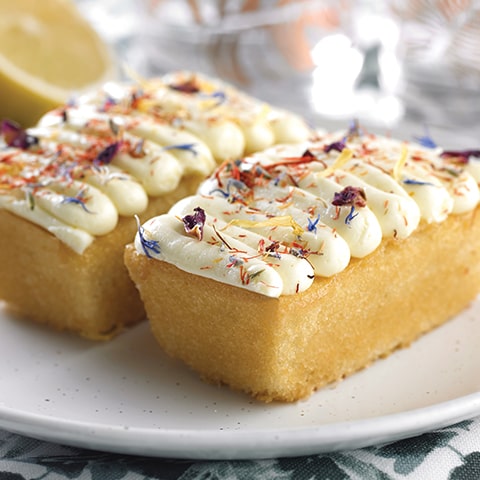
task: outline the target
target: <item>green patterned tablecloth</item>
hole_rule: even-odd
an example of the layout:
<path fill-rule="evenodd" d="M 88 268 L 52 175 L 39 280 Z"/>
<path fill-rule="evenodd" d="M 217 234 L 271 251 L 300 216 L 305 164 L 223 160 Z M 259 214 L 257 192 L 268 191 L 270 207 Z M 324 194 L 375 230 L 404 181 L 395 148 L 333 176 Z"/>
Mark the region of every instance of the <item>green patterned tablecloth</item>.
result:
<path fill-rule="evenodd" d="M 455 425 L 389 444 L 348 451 L 302 457 L 258 460 L 210 461 L 175 460 L 121 455 L 62 446 L 0 431 L 0 480 L 61 480 L 65 479 L 86 480 L 257 480 L 273 479 L 298 480 L 347 480 L 351 479 L 406 480 L 412 479 L 433 480 L 480 480 L 480 417 Z"/>

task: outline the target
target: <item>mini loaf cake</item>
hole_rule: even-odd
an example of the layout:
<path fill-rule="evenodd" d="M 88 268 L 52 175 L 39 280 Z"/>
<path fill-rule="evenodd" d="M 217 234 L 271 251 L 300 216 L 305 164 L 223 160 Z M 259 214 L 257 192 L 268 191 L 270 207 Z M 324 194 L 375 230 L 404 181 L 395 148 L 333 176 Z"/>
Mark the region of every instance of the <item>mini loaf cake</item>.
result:
<path fill-rule="evenodd" d="M 221 162 L 246 152 L 246 146 L 252 149 L 258 144 L 305 140 L 310 134 L 309 128 L 294 115 L 276 109 L 256 100 L 244 97 L 235 89 L 205 78 L 183 72 L 135 85 L 107 84 L 104 89 L 47 114 L 36 127 L 25 131 L 9 121 L 3 121 L 0 149 L 0 259 L 2 266 L 0 281 L 0 297 L 26 317 L 63 329 L 75 331 L 89 338 L 109 338 L 128 324 L 137 322 L 145 317 L 143 306 L 123 264 L 123 250 L 137 229 L 135 215 L 141 221 L 167 211 L 176 201 L 195 192 L 200 182 Z M 294 136 L 285 136 L 281 124 Z M 225 151 L 220 147 L 226 141 Z"/>
<path fill-rule="evenodd" d="M 466 307 L 480 291 L 480 218 L 477 211 L 479 201 L 480 153 L 447 151 L 364 133 L 355 124 L 345 133 L 327 134 L 299 145 L 276 146 L 238 161 L 224 163 L 200 188 L 198 194 L 181 200 L 166 214 L 150 219 L 139 228 L 134 243 L 126 247 L 125 262 L 141 294 L 154 333 L 165 352 L 184 361 L 207 380 L 240 389 L 264 401 L 297 401 L 326 384 L 336 381 L 405 346 L 424 333 L 441 324 Z"/>

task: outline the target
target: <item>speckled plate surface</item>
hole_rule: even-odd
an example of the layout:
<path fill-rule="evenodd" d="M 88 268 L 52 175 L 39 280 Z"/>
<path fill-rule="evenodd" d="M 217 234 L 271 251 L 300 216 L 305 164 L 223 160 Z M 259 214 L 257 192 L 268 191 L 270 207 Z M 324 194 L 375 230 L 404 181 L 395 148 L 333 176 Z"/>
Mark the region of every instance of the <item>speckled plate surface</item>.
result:
<path fill-rule="evenodd" d="M 155 343 L 145 322 L 110 343 L 94 343 L 43 328 L 12 317 L 5 309 L 0 309 L 0 428 L 50 441 L 113 452 L 166 457 L 217 459 L 258 458 L 301 455 L 359 447 L 396 440 L 460 421 L 480 414 L 480 376 L 477 371 L 480 360 L 480 300 L 467 311 L 439 329 L 424 337 L 408 349 L 401 351 L 336 385 L 318 392 L 307 400 L 291 405 L 274 404 L 263 405 L 229 389 L 204 384 L 190 371 L 164 355 Z"/>

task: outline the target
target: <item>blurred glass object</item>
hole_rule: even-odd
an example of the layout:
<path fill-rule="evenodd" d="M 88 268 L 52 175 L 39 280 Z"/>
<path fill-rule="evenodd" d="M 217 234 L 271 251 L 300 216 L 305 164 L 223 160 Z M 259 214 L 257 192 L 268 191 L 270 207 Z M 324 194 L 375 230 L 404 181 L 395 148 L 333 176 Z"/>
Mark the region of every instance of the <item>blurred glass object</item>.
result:
<path fill-rule="evenodd" d="M 349 0 L 241 0 L 147 0 L 146 37 L 145 45 L 152 72 L 165 71 L 181 68 L 195 70 L 220 77 L 269 100 L 299 108 L 306 100 L 312 72 L 315 66 L 310 51 L 324 36 L 339 31 L 345 23 L 351 6 Z"/>
<path fill-rule="evenodd" d="M 468 129 L 478 137 L 480 133 L 480 0 L 390 0 L 391 17 L 397 25 L 400 33 L 397 54 L 401 67 L 401 80 L 398 91 L 404 101 L 408 118 L 429 124 L 438 125 L 455 129 Z"/>
<path fill-rule="evenodd" d="M 362 0 L 352 3 L 349 19 L 340 33 L 324 37 L 312 50 L 312 56 L 316 65 L 313 75 L 313 84 L 312 95 L 315 111 L 326 117 L 333 119 L 342 119 L 356 117 L 362 119 L 362 123 L 391 128 L 400 121 L 403 115 L 403 106 L 396 94 L 399 76 L 399 69 L 396 51 L 398 40 L 398 28 L 388 15 L 385 2 L 377 2 L 373 0 Z"/>
<path fill-rule="evenodd" d="M 400 73 L 397 51 L 399 26 L 388 13 L 388 2 L 371 0 L 84 0 L 76 0 L 81 9 L 107 41 L 115 48 L 120 61 L 141 76 L 152 76 L 179 69 L 197 71 L 219 77 L 264 100 L 298 112 L 315 123 L 325 124 L 324 119 L 343 125 L 354 117 L 360 117 L 363 123 L 391 127 L 402 118 L 403 108 L 397 96 Z"/>
<path fill-rule="evenodd" d="M 147 59 L 144 50 L 142 35 L 144 16 L 144 0 L 74 0 L 82 14 L 86 17 L 101 36 L 112 48 L 120 65 L 128 65 L 131 69 L 140 73 L 146 73 L 148 69 Z M 120 75 L 126 76 L 123 70 L 119 69 Z"/>
<path fill-rule="evenodd" d="M 401 114 L 401 106 L 391 93 L 384 90 L 384 82 L 378 79 L 378 58 L 383 49 L 381 43 L 379 14 L 370 15 L 371 6 L 379 3 L 373 1 L 331 0 L 145 0 L 145 6 L 142 33 L 148 73 L 152 75 L 176 69 L 189 69 L 220 77 L 259 97 L 298 112 L 315 122 L 319 118 L 350 119 L 358 114 L 379 121 L 383 124 L 395 121 Z M 367 17 L 374 21 L 361 26 L 358 21 L 365 21 Z M 367 43 L 359 37 L 366 32 L 369 36 Z"/>

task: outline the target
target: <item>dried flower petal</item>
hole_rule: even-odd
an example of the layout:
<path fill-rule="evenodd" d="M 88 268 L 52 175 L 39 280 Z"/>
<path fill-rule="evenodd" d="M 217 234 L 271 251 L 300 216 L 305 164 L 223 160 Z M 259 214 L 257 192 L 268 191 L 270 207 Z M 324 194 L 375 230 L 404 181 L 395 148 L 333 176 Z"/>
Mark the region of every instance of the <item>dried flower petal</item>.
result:
<path fill-rule="evenodd" d="M 362 207 L 366 207 L 366 196 L 365 192 L 362 188 L 350 186 L 346 186 L 342 191 L 334 193 L 334 198 L 332 202 L 333 206 L 343 206 Z"/>
<path fill-rule="evenodd" d="M 195 149 L 196 143 L 186 143 L 184 144 L 177 144 L 165 146 L 164 145 L 163 150 L 182 150 L 191 152 L 191 153 L 197 157 L 198 153 Z"/>
<path fill-rule="evenodd" d="M 306 149 L 302 154 L 300 158 L 305 159 L 316 159 L 316 156 L 308 149 Z"/>
<path fill-rule="evenodd" d="M 8 146 L 15 147 L 23 149 L 27 149 L 32 146 L 38 144 L 39 140 L 38 138 L 28 133 L 15 122 L 6 119 L 2 121 L 0 128 L 0 132 Z"/>
<path fill-rule="evenodd" d="M 216 193 L 220 193 L 224 198 L 228 198 L 232 196 L 232 188 L 234 188 L 236 192 L 247 191 L 249 190 L 246 184 L 240 180 L 232 179 L 234 178 L 228 178 L 227 185 L 225 190 L 218 188 L 213 189 L 210 194 Z"/>
<path fill-rule="evenodd" d="M 82 207 L 83 210 L 88 213 L 93 213 L 87 207 L 85 203 L 85 200 L 79 197 L 75 197 L 65 196 L 64 197 L 61 203 L 70 203 L 76 204 Z"/>
<path fill-rule="evenodd" d="M 348 137 L 357 137 L 361 135 L 360 126 L 358 119 L 357 120 L 356 118 L 351 121 L 348 131 Z"/>
<path fill-rule="evenodd" d="M 105 165 L 111 163 L 118 151 L 120 146 L 120 142 L 114 142 L 105 148 L 98 154 L 93 163 L 98 166 L 101 165 Z"/>
<path fill-rule="evenodd" d="M 414 137 L 414 138 L 421 146 L 432 149 L 437 147 L 437 145 L 432 138 L 425 134 L 424 136 L 418 137 Z"/>
<path fill-rule="evenodd" d="M 317 215 L 316 219 L 313 222 L 309 217 L 307 218 L 308 224 L 308 228 L 307 226 L 308 231 L 312 232 L 317 233 L 317 226 L 320 219 L 320 215 Z"/>
<path fill-rule="evenodd" d="M 303 234 L 304 230 L 293 218 L 290 214 L 285 216 L 280 216 L 268 218 L 268 219 L 263 221 L 259 221 L 243 219 L 234 219 L 229 222 L 229 225 L 236 225 L 245 228 L 277 227 L 290 227 L 293 229 L 293 233 L 297 236 L 301 236 Z"/>
<path fill-rule="evenodd" d="M 323 149 L 325 153 L 329 153 L 330 151 L 335 150 L 341 153 L 343 149 L 346 148 L 346 138 L 341 139 L 343 140 L 338 141 L 325 145 Z"/>
<path fill-rule="evenodd" d="M 116 100 L 112 97 L 108 95 L 107 94 L 104 100 L 103 105 L 100 110 L 104 112 L 106 112 L 110 110 L 110 109 L 118 104 L 117 100 Z"/>
<path fill-rule="evenodd" d="M 218 106 L 226 102 L 227 98 L 227 95 L 222 91 L 215 91 L 210 94 L 204 94 L 203 96 L 207 99 L 212 99 L 217 101 L 215 105 L 216 106 Z"/>
<path fill-rule="evenodd" d="M 145 156 L 146 154 L 144 148 L 145 140 L 142 138 L 136 143 L 130 153 L 130 155 L 134 157 L 135 158 L 140 158 Z"/>
<path fill-rule="evenodd" d="M 344 222 L 346 225 L 350 225 L 351 221 L 358 215 L 358 211 L 356 214 L 355 211 L 355 206 L 352 205 L 350 211 L 346 217 Z"/>
<path fill-rule="evenodd" d="M 470 157 L 480 158 L 480 149 L 478 150 L 462 150 L 464 151 L 447 150 L 442 152 L 441 155 L 442 158 L 453 160 L 459 163 L 463 163 L 468 164 Z"/>
<path fill-rule="evenodd" d="M 121 130 L 121 125 L 118 124 L 113 118 L 109 118 L 109 127 L 114 135 L 117 136 L 120 134 Z"/>
<path fill-rule="evenodd" d="M 141 225 L 138 215 L 134 215 L 137 224 L 137 228 L 141 245 L 143 250 L 145 254 L 148 258 L 153 258 L 150 251 L 156 254 L 160 254 L 161 252 L 159 244 L 159 241 L 155 240 L 151 240 L 146 238 L 144 229 Z"/>
<path fill-rule="evenodd" d="M 196 236 L 199 240 L 203 240 L 203 232 L 206 219 L 206 215 L 204 210 L 197 206 L 194 210 L 195 213 L 192 215 L 185 215 L 182 219 L 186 233 L 190 235 Z"/>
<path fill-rule="evenodd" d="M 424 185 L 435 186 L 433 183 L 429 182 L 412 179 L 406 179 L 402 181 L 404 182 L 402 183 L 409 185 Z"/>
<path fill-rule="evenodd" d="M 185 81 L 177 84 L 175 84 L 169 85 L 169 88 L 184 93 L 191 94 L 200 92 L 200 89 L 197 84 L 195 80 L 196 79 L 189 79 Z"/>

